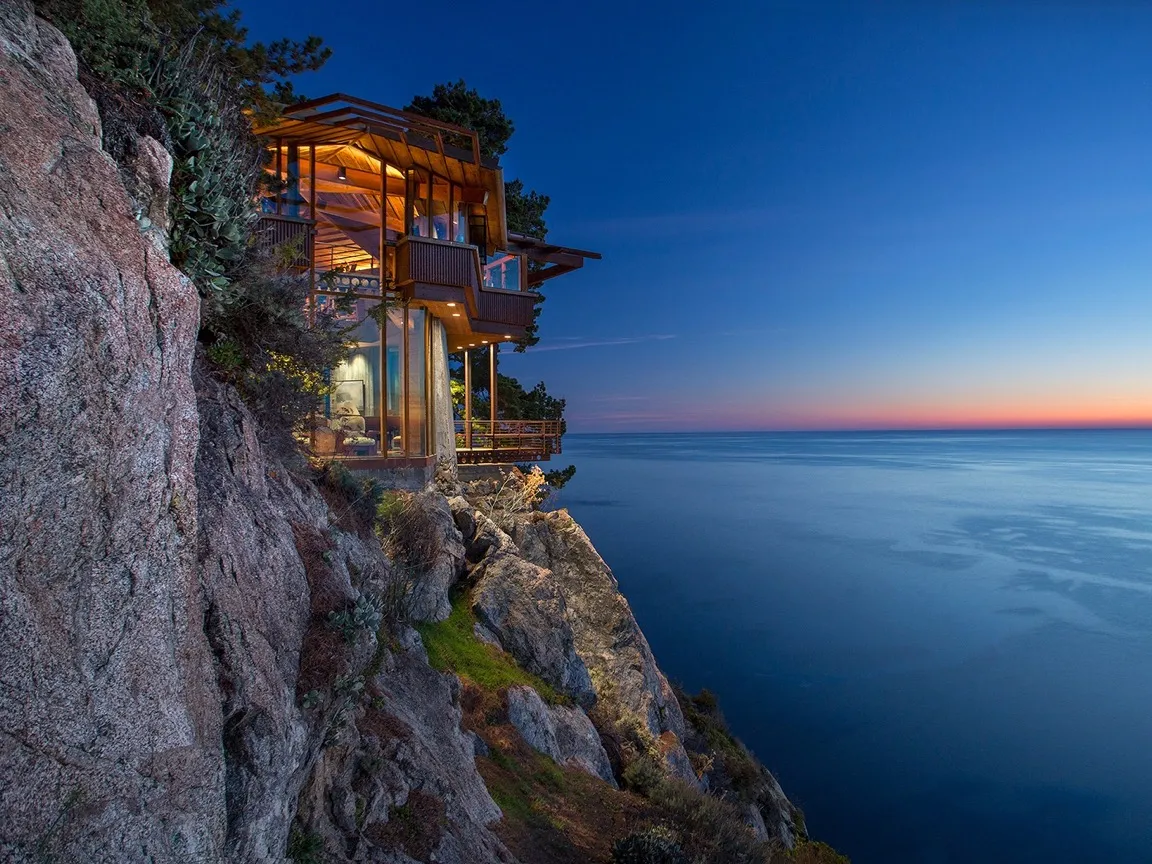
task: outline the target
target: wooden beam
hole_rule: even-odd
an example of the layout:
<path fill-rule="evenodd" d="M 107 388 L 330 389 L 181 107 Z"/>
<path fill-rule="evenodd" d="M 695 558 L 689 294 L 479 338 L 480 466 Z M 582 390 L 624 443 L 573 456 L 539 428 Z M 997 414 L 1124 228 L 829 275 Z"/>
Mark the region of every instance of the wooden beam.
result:
<path fill-rule="evenodd" d="M 542 284 L 544 281 L 580 268 L 583 264 L 578 264 L 574 266 L 553 265 L 542 270 L 530 271 L 528 282 L 529 286 L 532 287 Z"/>

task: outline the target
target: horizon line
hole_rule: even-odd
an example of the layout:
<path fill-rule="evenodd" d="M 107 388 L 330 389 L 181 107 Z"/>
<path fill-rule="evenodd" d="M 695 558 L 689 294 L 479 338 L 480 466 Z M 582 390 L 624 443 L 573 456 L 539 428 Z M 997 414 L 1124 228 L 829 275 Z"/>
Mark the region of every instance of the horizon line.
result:
<path fill-rule="evenodd" d="M 671 429 L 591 430 L 568 432 L 565 435 L 598 434 L 812 434 L 848 433 L 853 434 L 867 433 L 888 434 L 893 433 L 996 432 L 1117 431 L 1152 431 L 1152 422 L 1133 425 L 1062 425 L 1040 426 L 976 426 L 928 427 L 804 428 L 703 429 L 699 428 Z"/>

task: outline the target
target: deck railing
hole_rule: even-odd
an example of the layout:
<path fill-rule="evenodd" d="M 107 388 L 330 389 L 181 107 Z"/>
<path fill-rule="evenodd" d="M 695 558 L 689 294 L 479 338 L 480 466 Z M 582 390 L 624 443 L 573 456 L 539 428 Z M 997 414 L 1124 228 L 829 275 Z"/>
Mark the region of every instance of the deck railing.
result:
<path fill-rule="evenodd" d="M 255 233 L 257 246 L 262 249 L 271 249 L 289 244 L 295 247 L 297 253 L 291 262 L 293 266 L 306 268 L 310 266 L 312 251 L 312 236 L 313 224 L 312 220 L 295 217 L 272 214 L 261 214 Z"/>
<path fill-rule="evenodd" d="M 480 292 L 477 318 L 482 321 L 495 322 L 517 328 L 525 328 L 532 324 L 534 307 L 538 297 L 535 293 L 502 291 L 483 289 Z"/>
<path fill-rule="evenodd" d="M 475 247 L 426 238 L 408 236 L 399 243 L 397 253 L 397 282 L 401 285 L 413 283 L 463 288 L 473 292 L 479 289 L 481 277 L 478 254 Z"/>
<path fill-rule="evenodd" d="M 473 463 L 490 463 L 507 464 L 526 461 L 547 461 L 550 456 L 561 452 L 561 421 L 551 420 L 499 420 L 494 424 L 489 420 L 472 420 L 470 436 L 464 421 L 456 421 L 456 443 L 459 462 L 466 464 Z"/>

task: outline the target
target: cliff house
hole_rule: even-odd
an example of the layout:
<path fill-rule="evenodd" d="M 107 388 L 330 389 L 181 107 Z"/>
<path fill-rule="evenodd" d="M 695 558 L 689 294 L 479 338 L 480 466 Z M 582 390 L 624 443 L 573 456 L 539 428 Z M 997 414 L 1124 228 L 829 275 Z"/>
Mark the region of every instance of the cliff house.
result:
<path fill-rule="evenodd" d="M 439 461 L 466 464 L 503 464 L 546 460 L 561 449 L 561 424 L 559 420 L 506 419 L 500 416 L 497 372 L 499 348 L 523 337 L 532 322 L 540 284 L 602 256 L 508 232 L 503 171 L 495 159 L 482 157 L 479 138 L 474 131 L 341 94 L 293 105 L 277 122 L 254 130 L 269 141 L 270 192 L 261 199 L 260 244 L 283 248 L 292 265 L 309 276 L 311 314 L 326 310 L 353 325 L 351 358 L 330 371 L 330 387 L 308 430 L 301 432 L 316 455 L 343 459 L 349 468 L 362 470 L 431 469 Z M 487 355 L 488 416 L 473 412 L 473 359 L 477 351 Z M 465 377 L 462 397 L 453 405 L 448 355 L 461 358 Z"/>

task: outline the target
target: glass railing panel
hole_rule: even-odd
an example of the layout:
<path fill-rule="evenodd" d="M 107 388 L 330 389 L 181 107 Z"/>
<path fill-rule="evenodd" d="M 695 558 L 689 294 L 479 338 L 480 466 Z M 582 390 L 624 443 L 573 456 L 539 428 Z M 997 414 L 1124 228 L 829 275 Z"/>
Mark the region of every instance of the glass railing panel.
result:
<path fill-rule="evenodd" d="M 523 264 L 520 256 L 500 250 L 483 265 L 483 287 L 513 291 L 521 291 L 521 273 Z"/>

